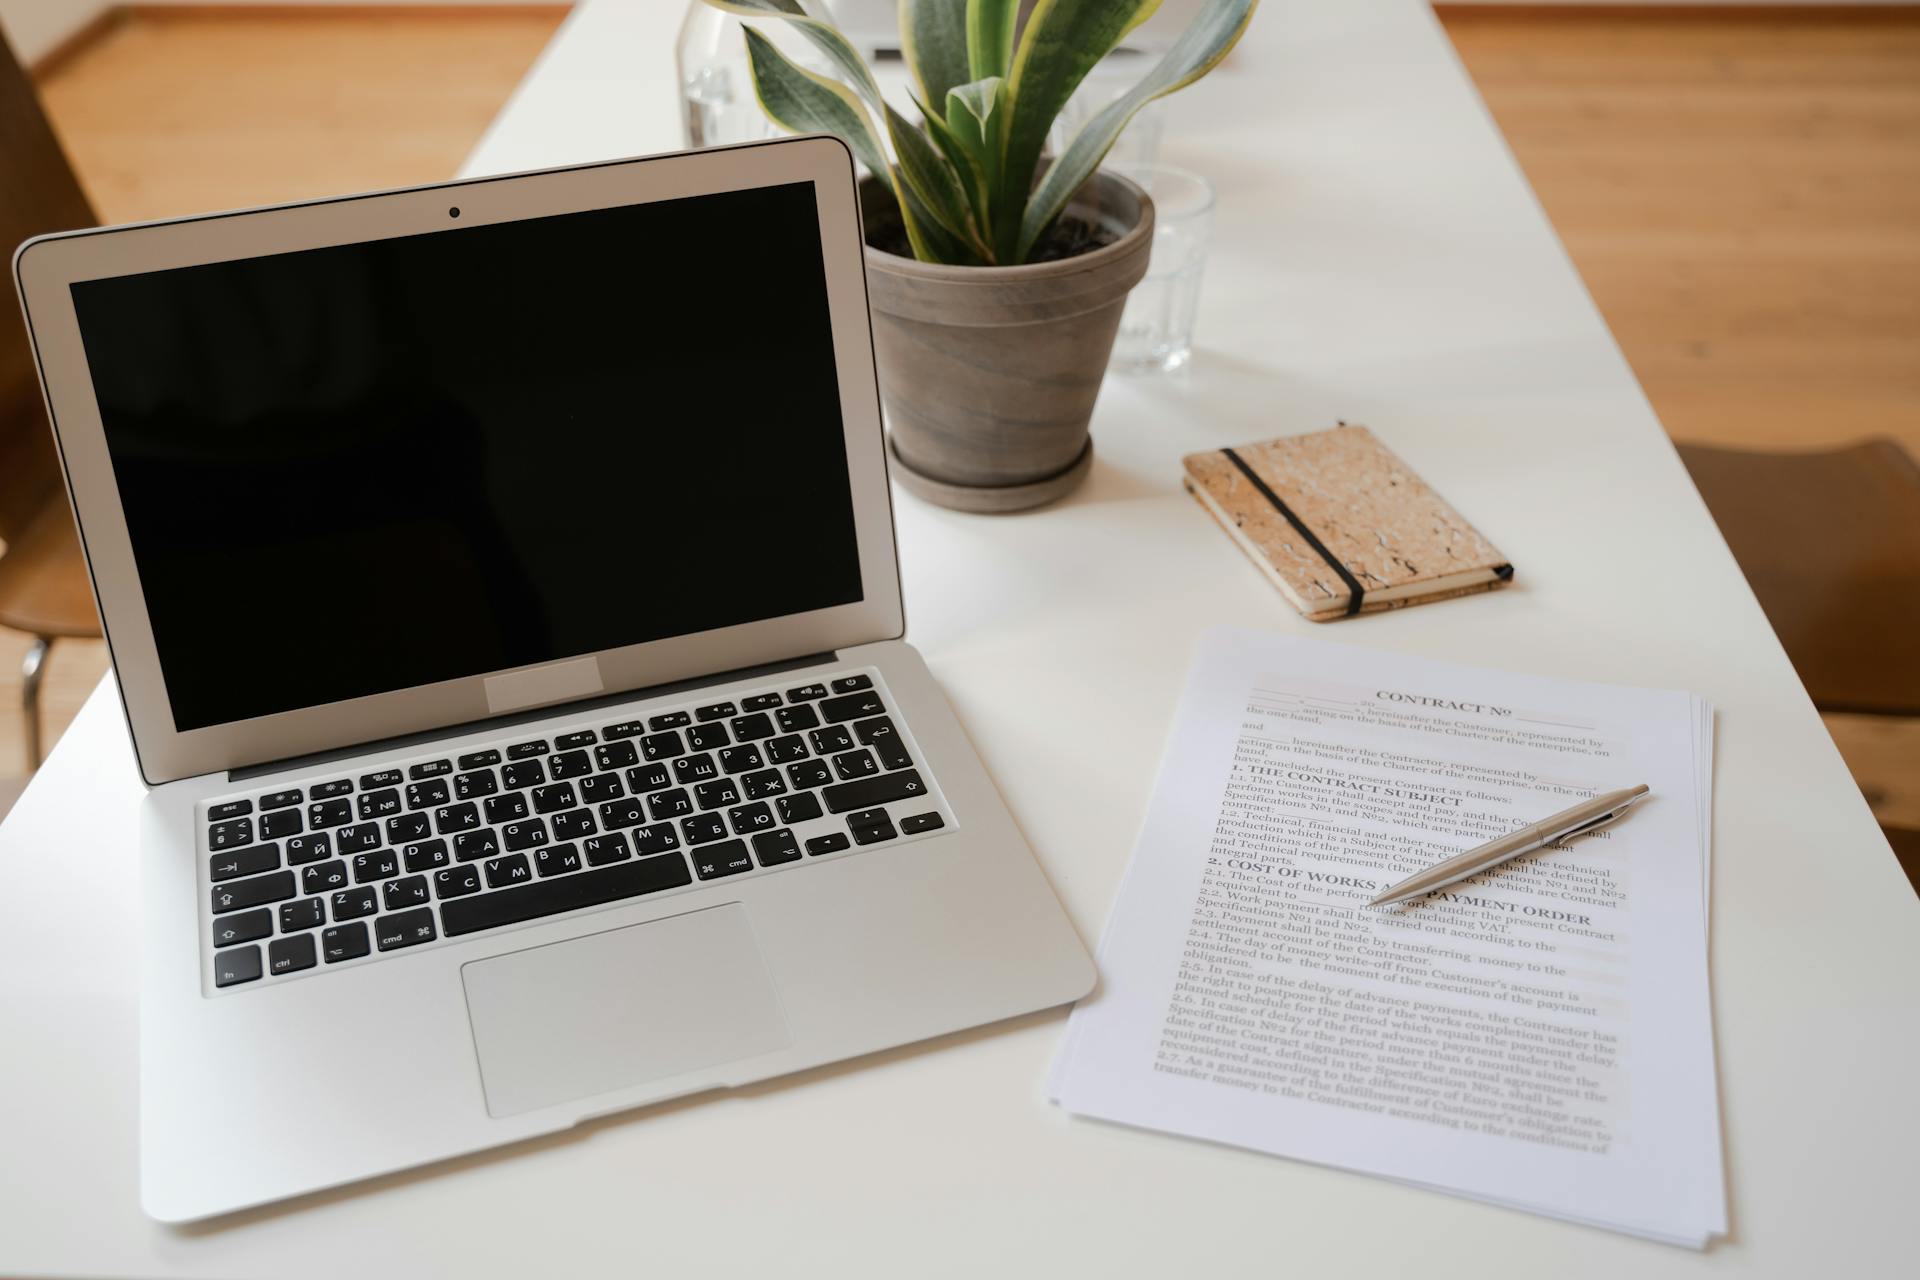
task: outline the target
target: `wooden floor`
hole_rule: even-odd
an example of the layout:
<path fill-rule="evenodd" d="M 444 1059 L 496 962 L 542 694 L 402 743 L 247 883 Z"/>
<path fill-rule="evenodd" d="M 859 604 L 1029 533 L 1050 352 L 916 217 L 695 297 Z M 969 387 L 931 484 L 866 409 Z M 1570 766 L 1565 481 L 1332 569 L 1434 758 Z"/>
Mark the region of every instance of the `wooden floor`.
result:
<path fill-rule="evenodd" d="M 1678 16 L 1632 12 L 1444 9 L 1446 26 L 1667 427 L 1677 438 L 1768 447 L 1816 446 L 1886 433 L 1920 455 L 1920 14 L 1736 13 Z M 559 7 L 443 11 L 138 11 L 42 79 L 47 106 L 102 217 L 114 222 L 450 177 L 563 17 Z M 1844 750 L 1881 811 L 1920 826 L 1920 734 L 1896 724 L 1834 722 Z M 103 646 L 74 643 L 57 648 L 49 670 L 48 731 L 62 728 L 106 666 Z M 0 632 L 0 778 L 20 769 L 17 664 L 25 645 Z"/>

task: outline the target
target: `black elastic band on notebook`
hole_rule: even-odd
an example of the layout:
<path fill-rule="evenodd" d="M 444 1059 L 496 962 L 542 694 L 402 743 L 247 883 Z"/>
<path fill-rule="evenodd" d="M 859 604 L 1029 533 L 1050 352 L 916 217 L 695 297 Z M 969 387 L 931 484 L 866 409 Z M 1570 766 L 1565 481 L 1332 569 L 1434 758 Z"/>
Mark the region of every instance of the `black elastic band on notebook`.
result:
<path fill-rule="evenodd" d="M 1273 490 L 1258 476 L 1233 448 L 1229 447 L 1221 451 L 1333 570 L 1350 591 L 1350 598 L 1345 612 L 1349 617 L 1360 611 L 1364 593 L 1361 583 L 1330 551 Z"/>

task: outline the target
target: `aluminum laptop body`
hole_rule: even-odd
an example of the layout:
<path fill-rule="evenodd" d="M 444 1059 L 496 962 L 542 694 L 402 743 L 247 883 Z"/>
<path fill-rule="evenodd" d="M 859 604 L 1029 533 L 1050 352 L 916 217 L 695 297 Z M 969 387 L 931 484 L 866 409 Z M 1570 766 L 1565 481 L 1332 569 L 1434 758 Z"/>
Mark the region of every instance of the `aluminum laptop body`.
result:
<path fill-rule="evenodd" d="M 1090 960 L 905 629 L 867 312 L 853 162 L 838 141 L 807 138 L 49 237 L 23 245 L 14 264 L 141 771 L 149 789 L 142 816 L 141 1183 L 146 1211 L 165 1222 L 199 1219 L 557 1130 L 617 1110 L 780 1075 L 1076 999 L 1093 984 Z"/>

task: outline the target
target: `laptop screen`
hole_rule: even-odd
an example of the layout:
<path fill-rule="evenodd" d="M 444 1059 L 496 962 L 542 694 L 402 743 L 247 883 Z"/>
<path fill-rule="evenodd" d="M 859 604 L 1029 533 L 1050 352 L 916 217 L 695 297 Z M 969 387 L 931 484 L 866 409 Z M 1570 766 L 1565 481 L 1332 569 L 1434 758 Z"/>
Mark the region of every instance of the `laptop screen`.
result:
<path fill-rule="evenodd" d="M 863 594 L 813 185 L 809 182 L 440 232 L 77 283 L 72 296 L 176 725 L 182 731 L 854 602 Z"/>

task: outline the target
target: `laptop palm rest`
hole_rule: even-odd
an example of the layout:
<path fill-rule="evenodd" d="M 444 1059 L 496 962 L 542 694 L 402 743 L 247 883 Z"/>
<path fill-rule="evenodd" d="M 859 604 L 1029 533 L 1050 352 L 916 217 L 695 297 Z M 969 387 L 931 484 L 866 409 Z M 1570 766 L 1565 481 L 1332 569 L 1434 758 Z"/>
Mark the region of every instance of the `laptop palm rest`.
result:
<path fill-rule="evenodd" d="M 489 1114 L 498 1119 L 781 1049 L 790 1043 L 786 1022 L 744 906 L 730 904 L 467 963 L 461 971 Z"/>

